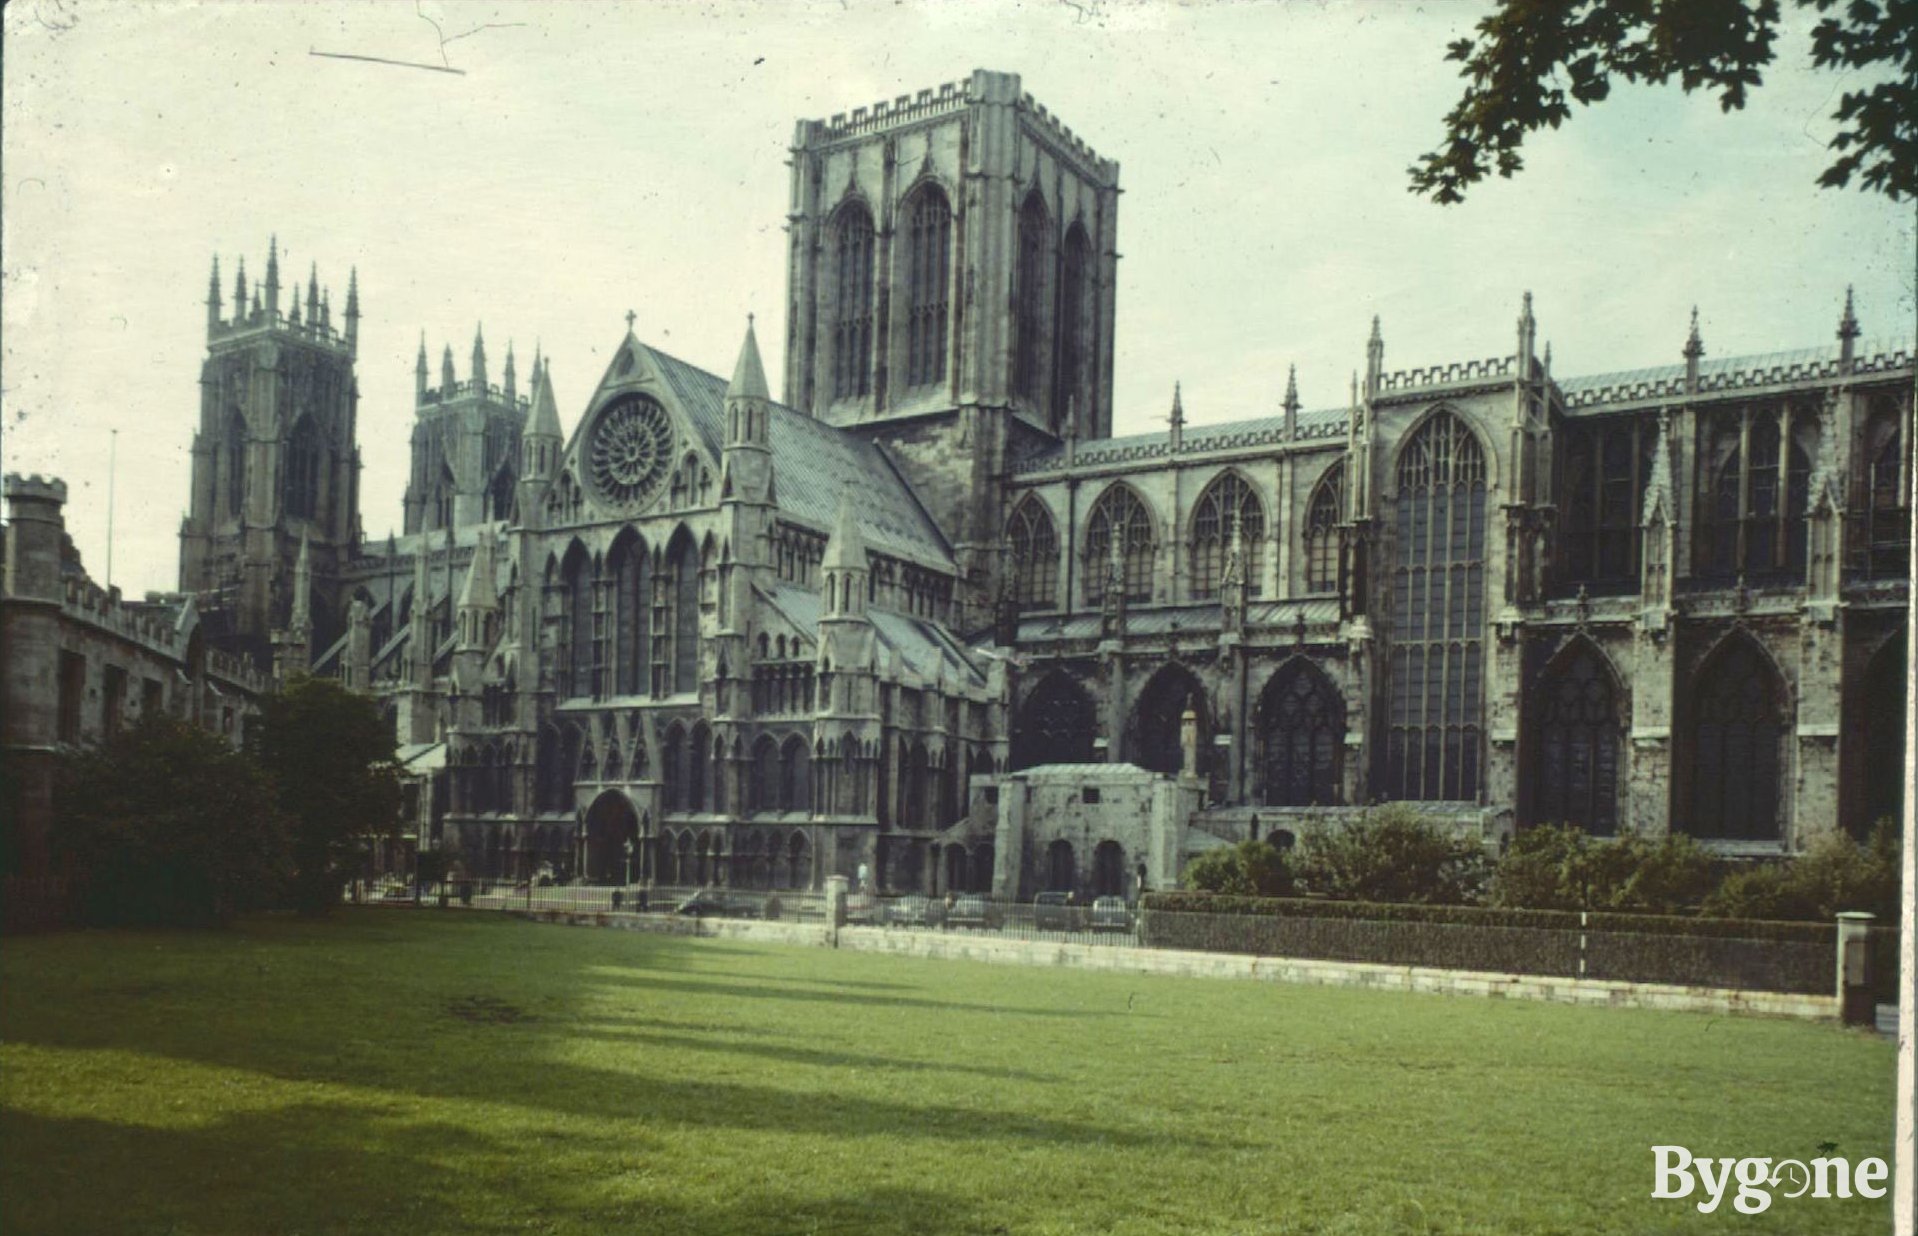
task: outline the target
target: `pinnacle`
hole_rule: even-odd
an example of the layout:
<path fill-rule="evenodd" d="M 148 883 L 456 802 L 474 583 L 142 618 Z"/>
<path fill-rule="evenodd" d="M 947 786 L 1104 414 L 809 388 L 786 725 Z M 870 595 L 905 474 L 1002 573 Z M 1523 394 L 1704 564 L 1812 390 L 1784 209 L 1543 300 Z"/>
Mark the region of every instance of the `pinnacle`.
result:
<path fill-rule="evenodd" d="M 727 399 L 746 399 L 771 400 L 751 316 L 748 325 L 733 375 L 726 394 Z"/>

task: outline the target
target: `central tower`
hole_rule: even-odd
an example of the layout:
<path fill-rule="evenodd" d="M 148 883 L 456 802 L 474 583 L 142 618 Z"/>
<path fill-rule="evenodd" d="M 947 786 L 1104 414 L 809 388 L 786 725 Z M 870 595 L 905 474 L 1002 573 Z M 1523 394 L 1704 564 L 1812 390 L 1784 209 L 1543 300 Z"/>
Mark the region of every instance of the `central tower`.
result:
<path fill-rule="evenodd" d="M 789 297 L 785 402 L 798 410 L 884 442 L 952 543 L 980 605 L 996 573 L 1000 480 L 1008 457 L 1072 434 L 1089 438 L 1110 436 L 1118 165 L 1098 155 L 1023 91 L 1018 75 L 979 70 L 967 80 L 797 126 L 791 161 Z"/>

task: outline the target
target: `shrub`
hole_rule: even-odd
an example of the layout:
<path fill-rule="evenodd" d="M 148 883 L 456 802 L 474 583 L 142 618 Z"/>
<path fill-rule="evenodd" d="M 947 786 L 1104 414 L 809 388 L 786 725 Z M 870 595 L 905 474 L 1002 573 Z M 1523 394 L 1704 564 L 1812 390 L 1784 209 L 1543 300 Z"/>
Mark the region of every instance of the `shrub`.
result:
<path fill-rule="evenodd" d="M 214 733 L 156 713 L 98 748 L 69 757 L 63 766 L 59 789 L 62 821 L 55 843 L 80 882 L 82 914 L 91 923 L 160 926 L 191 926 L 223 923 L 241 912 L 270 905 L 279 897 L 288 868 L 285 821 L 276 807 L 272 786 L 256 765 Z"/>
<path fill-rule="evenodd" d="M 1824 921 L 1843 911 L 1867 911 L 1892 924 L 1900 913 L 1898 837 L 1889 820 L 1880 820 L 1863 846 L 1844 833 L 1825 833 L 1814 839 L 1802 855 L 1782 863 L 1755 866 L 1729 874 L 1707 900 L 1703 912 L 1709 916 Z"/>
<path fill-rule="evenodd" d="M 1312 891 L 1340 900 L 1452 904 L 1474 901 L 1483 887 L 1486 863 L 1483 846 L 1475 839 L 1453 836 L 1404 805 L 1390 805 L 1370 811 L 1344 827 L 1315 826 L 1307 830 L 1299 846 L 1299 877 Z"/>
<path fill-rule="evenodd" d="M 1284 854 L 1266 840 L 1246 840 L 1236 846 L 1209 851 L 1188 865 L 1182 877 L 1183 886 L 1196 891 L 1242 896 L 1289 896 L 1293 890 L 1293 878 L 1287 866 Z"/>
<path fill-rule="evenodd" d="M 1615 839 L 1593 839 L 1575 826 L 1539 826 L 1516 835 L 1494 870 L 1490 896 L 1495 905 L 1544 909 L 1577 909 L 1668 914 L 1700 903 L 1711 889 L 1714 876 L 1712 858 L 1688 836 L 1674 835 L 1654 841 L 1631 834 Z"/>

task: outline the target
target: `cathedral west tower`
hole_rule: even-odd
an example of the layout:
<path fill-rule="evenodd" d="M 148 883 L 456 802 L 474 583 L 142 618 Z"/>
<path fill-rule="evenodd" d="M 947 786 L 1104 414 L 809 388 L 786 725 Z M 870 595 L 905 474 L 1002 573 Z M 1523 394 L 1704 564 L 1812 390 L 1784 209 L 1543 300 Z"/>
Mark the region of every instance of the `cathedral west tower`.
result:
<path fill-rule="evenodd" d="M 296 566 L 305 540 L 311 561 L 311 637 L 322 648 L 340 633 L 336 578 L 359 534 L 356 357 L 360 316 L 356 275 L 351 278 L 339 327 L 313 268 L 303 292 L 295 282 L 283 308 L 277 242 L 272 242 L 263 280 L 248 287 L 243 258 L 234 276 L 231 315 L 225 313 L 217 256 L 207 292 L 207 356 L 201 371 L 201 422 L 193 440 L 191 505 L 181 528 L 180 588 L 202 595 L 201 606 L 218 643 L 249 655 L 264 668 L 270 660 L 271 637 L 292 619 Z"/>

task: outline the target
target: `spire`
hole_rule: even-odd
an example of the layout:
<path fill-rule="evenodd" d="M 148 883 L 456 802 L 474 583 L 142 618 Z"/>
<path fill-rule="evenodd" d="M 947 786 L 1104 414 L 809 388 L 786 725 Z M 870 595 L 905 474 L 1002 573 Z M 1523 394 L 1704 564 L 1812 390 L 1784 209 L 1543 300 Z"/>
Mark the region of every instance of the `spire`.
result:
<path fill-rule="evenodd" d="M 1367 364 L 1365 384 L 1365 391 L 1368 398 L 1377 392 L 1382 375 L 1384 349 L 1380 317 L 1375 315 L 1372 321 L 1371 331 L 1367 345 Z"/>
<path fill-rule="evenodd" d="M 542 361 L 540 367 L 534 398 L 533 414 L 527 421 L 526 436 L 549 438 L 556 443 L 562 440 L 563 436 L 557 412 L 556 401 L 550 377 L 550 362 Z"/>
<path fill-rule="evenodd" d="M 350 268 L 349 283 L 345 312 L 345 337 L 350 352 L 356 353 L 357 347 L 358 324 L 360 316 L 357 287 L 357 266 Z"/>
<path fill-rule="evenodd" d="M 543 361 L 540 340 L 536 337 L 535 353 L 529 381 L 529 388 L 532 392 L 537 393 L 543 370 Z"/>
<path fill-rule="evenodd" d="M 515 401 L 517 397 L 517 386 L 515 360 L 512 343 L 509 339 L 504 368 L 503 391 L 505 398 L 510 402 Z"/>
<path fill-rule="evenodd" d="M 238 261 L 235 280 L 234 301 L 235 307 L 234 312 L 236 321 L 245 318 L 247 306 L 247 288 L 243 254 Z"/>
<path fill-rule="evenodd" d="M 311 576 L 310 537 L 308 532 L 303 530 L 294 576 L 294 587 L 291 616 L 289 625 L 296 638 L 303 641 L 311 628 Z"/>
<path fill-rule="evenodd" d="M 277 315 L 279 308 L 279 295 L 280 287 L 277 254 L 277 236 L 272 235 L 269 244 L 269 255 L 265 279 L 266 299 L 265 307 L 268 313 Z"/>
<path fill-rule="evenodd" d="M 330 288 L 322 292 L 320 304 L 320 317 L 321 325 L 327 329 L 331 329 L 330 312 Z"/>
<path fill-rule="evenodd" d="M 457 385 L 452 352 L 449 344 L 444 346 L 442 361 L 442 400 L 451 398 Z"/>
<path fill-rule="evenodd" d="M 1700 333 L 1697 305 L 1694 305 L 1691 312 L 1691 321 L 1689 335 L 1682 352 L 1686 365 L 1686 390 L 1688 394 L 1697 393 L 1699 363 L 1704 354 L 1704 349 Z"/>
<path fill-rule="evenodd" d="M 416 362 L 416 402 L 421 402 L 426 391 L 429 373 L 425 334 L 422 328 Z"/>
<path fill-rule="evenodd" d="M 295 296 L 290 298 L 290 303 L 291 307 L 288 321 L 293 325 L 298 325 L 302 322 L 299 297 Z"/>
<path fill-rule="evenodd" d="M 1181 383 L 1175 380 L 1174 396 L 1170 413 L 1168 418 L 1170 426 L 1170 447 L 1175 451 L 1181 448 L 1185 418 L 1182 405 Z"/>
<path fill-rule="evenodd" d="M 748 326 L 726 395 L 727 399 L 752 399 L 770 401 L 771 397 L 757 345 L 752 314 L 748 314 Z"/>
<path fill-rule="evenodd" d="M 1536 334 L 1536 324 L 1533 312 L 1531 291 L 1525 290 L 1522 299 L 1522 309 L 1517 323 L 1519 374 L 1521 381 L 1529 377 L 1529 362 L 1533 354 Z"/>
<path fill-rule="evenodd" d="M 821 571 L 847 570 L 868 571 L 868 563 L 864 540 L 853 514 L 849 496 L 841 493 L 834 528 L 823 553 L 821 563 Z"/>
<path fill-rule="evenodd" d="M 257 285 L 252 289 L 251 306 L 250 312 L 252 316 L 257 318 L 260 314 L 262 310 L 262 305 L 259 287 Z"/>
<path fill-rule="evenodd" d="M 472 367 L 470 376 L 477 389 L 483 393 L 487 384 L 486 361 L 482 326 L 476 324 L 476 331 L 472 354 Z"/>
<path fill-rule="evenodd" d="M 1856 341 L 1861 333 L 1854 309 L 1853 289 L 1849 284 L 1846 290 L 1845 303 L 1837 334 L 1841 347 L 1841 369 L 1848 371 L 1854 361 Z"/>
<path fill-rule="evenodd" d="M 213 257 L 207 299 L 207 324 L 210 331 L 219 326 L 222 303 L 219 282 L 219 267 L 217 253 Z"/>
<path fill-rule="evenodd" d="M 306 317 L 310 324 L 320 321 L 319 304 L 319 289 L 317 279 L 317 265 L 315 261 L 310 265 L 309 282 L 307 291 L 306 310 Z"/>
<path fill-rule="evenodd" d="M 493 542 L 490 528 L 482 528 L 475 545 L 474 554 L 458 600 L 459 608 L 463 611 L 475 610 L 490 611 L 498 606 L 493 556 Z"/>

